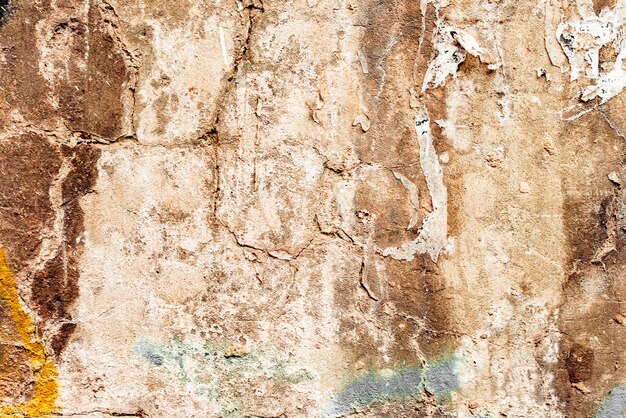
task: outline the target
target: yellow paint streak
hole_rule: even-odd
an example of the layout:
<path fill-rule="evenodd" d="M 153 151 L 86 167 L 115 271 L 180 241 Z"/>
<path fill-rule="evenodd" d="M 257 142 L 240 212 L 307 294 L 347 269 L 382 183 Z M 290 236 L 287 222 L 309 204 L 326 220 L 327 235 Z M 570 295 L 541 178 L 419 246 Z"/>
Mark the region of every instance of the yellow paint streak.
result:
<path fill-rule="evenodd" d="M 0 406 L 0 415 L 8 416 L 43 417 L 55 412 L 55 406 L 58 396 L 57 370 L 52 360 L 47 354 L 44 346 L 30 317 L 22 307 L 15 282 L 5 256 L 4 250 L 0 247 L 0 296 L 9 310 L 10 314 L 14 321 L 23 347 L 27 350 L 30 363 L 35 376 L 34 396 L 31 400 L 23 404 L 4 406 Z"/>

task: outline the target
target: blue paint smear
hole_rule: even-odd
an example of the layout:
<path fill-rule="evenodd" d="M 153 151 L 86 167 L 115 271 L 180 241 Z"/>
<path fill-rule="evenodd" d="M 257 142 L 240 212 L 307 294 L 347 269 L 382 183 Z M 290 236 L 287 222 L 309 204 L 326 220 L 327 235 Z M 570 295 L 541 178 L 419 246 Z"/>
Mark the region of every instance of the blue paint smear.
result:
<path fill-rule="evenodd" d="M 344 387 L 342 391 L 331 400 L 322 411 L 322 418 L 338 418 L 355 411 L 359 408 L 366 407 L 376 402 L 403 399 L 414 397 L 420 400 L 425 389 L 439 399 L 443 399 L 459 387 L 459 380 L 456 365 L 456 358 L 453 357 L 434 364 L 426 368 L 416 367 L 401 369 L 391 376 L 386 377 L 374 372 L 370 372 L 356 379 Z"/>
<path fill-rule="evenodd" d="M 141 339 L 136 342 L 135 347 L 136 353 L 145 359 L 149 361 L 152 365 L 159 366 L 163 365 L 164 361 L 164 357 L 159 348 L 158 344 L 150 340 L 146 339 Z"/>
<path fill-rule="evenodd" d="M 405 369 L 394 375 L 389 377 L 383 377 L 376 373 L 371 372 L 358 378 L 349 384 L 336 396 L 331 401 L 323 410 L 322 415 L 325 418 L 337 418 L 355 411 L 357 408 L 369 405 L 377 401 L 390 400 L 396 398 L 403 398 L 422 394 L 424 387 L 423 383 L 424 371 L 421 367 L 412 369 Z"/>
<path fill-rule="evenodd" d="M 434 395 L 439 400 L 447 397 L 460 386 L 457 367 L 457 360 L 455 357 L 451 357 L 426 368 L 425 384 L 428 391 Z"/>
<path fill-rule="evenodd" d="M 626 411 L 626 386 L 621 386 L 612 390 L 607 396 L 603 404 L 598 411 L 595 418 L 618 418 L 623 416 Z"/>

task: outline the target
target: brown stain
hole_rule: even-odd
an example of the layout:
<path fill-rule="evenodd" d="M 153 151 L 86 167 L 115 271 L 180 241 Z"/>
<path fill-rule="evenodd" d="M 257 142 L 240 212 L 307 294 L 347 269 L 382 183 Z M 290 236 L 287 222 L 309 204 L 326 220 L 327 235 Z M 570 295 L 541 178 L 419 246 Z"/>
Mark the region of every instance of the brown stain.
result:
<path fill-rule="evenodd" d="M 443 134 L 442 130 L 434 121 L 447 119 L 445 87 L 420 93 L 427 68 L 435 53 L 431 42 L 436 29 L 439 12 L 431 3 L 427 4 L 424 19 L 425 25 L 422 29 L 422 14 L 418 2 L 375 2 L 376 6 L 367 8 L 367 24 L 364 38 L 363 49 L 370 62 L 370 74 L 361 76 L 366 88 L 365 98 L 369 108 L 376 110 L 369 115 L 372 125 L 359 144 L 359 158 L 365 162 L 376 162 L 403 174 L 417 185 L 422 209 L 419 225 L 432 209 L 431 197 L 419 163 L 419 150 L 414 124 L 418 110 L 410 107 L 412 98 L 421 97 L 431 120 L 431 128 L 435 141 L 434 145 L 439 155 L 446 152 L 454 159 L 455 151 Z M 452 164 L 443 165 L 445 183 L 450 196 L 460 196 L 463 188 L 463 176 L 460 168 Z M 454 236 L 460 232 L 459 207 L 460 199 L 449 199 L 448 222 L 449 235 Z M 385 84 L 380 96 L 376 98 L 383 80 Z M 485 73 L 485 66 L 481 65 L 476 71 Z M 394 13 L 388 13 L 386 7 L 393 9 Z M 423 43 L 418 43 L 423 35 Z"/>
<path fill-rule="evenodd" d="M 356 187 L 355 210 L 365 226 L 359 233 L 365 236 L 372 230 L 372 246 L 380 249 L 415 239 L 420 225 L 432 209 L 429 191 L 421 168 L 415 122 L 419 110 L 410 108 L 411 96 L 420 90 L 424 73 L 432 54 L 431 36 L 435 26 L 435 9 L 428 5 L 423 46 L 418 42 L 422 33 L 422 17 L 419 2 L 408 1 L 369 1 L 357 8 L 355 20 L 366 27 L 361 48 L 369 63 L 369 73 L 361 75 L 364 102 L 369 110 L 370 128 L 357 143 L 358 158 L 365 163 L 384 166 L 389 174 L 379 173 L 377 179 L 362 179 L 364 184 Z M 365 253 L 360 279 L 364 286 L 357 283 L 344 283 L 336 289 L 337 309 L 346 302 L 349 286 L 357 286 L 361 290 L 354 296 L 357 309 L 353 316 L 344 316 L 341 321 L 342 348 L 345 353 L 350 353 L 353 362 L 367 368 L 394 368 L 419 364 L 418 357 L 431 361 L 454 350 L 458 343 L 458 338 L 449 319 L 451 306 L 443 275 L 428 255 L 416 254 L 412 261 L 397 260 L 374 253 Z M 393 175 L 393 171 L 400 173 L 417 185 L 421 209 L 420 218 L 416 228 L 407 232 L 406 223 L 412 214 L 407 191 Z M 423 98 L 433 120 L 445 116 L 444 93 L 439 93 L 436 99 Z M 382 341 L 368 335 L 367 327 L 377 328 L 380 335 L 388 335 L 391 343 L 387 350 L 388 362 L 384 361 L 380 351 Z M 438 151 L 442 136 L 432 123 Z M 384 187 L 375 186 L 378 182 L 389 183 Z M 414 407 L 407 407 L 406 411 L 415 411 Z M 359 338 L 350 338 L 355 333 Z"/>
<path fill-rule="evenodd" d="M 44 137 L 28 133 L 0 141 L 0 211 L 0 242 L 7 250 L 10 261 L 18 276 L 26 266 L 38 253 L 40 245 L 40 235 L 46 229 L 51 227 L 54 217 L 49 195 L 49 190 L 60 168 L 62 160 L 60 152 Z"/>
<path fill-rule="evenodd" d="M 587 381 L 592 379 L 594 358 L 594 350 L 588 346 L 578 344 L 574 344 L 569 350 L 568 354 L 564 362 L 571 383 L 578 383 Z"/>
<path fill-rule="evenodd" d="M 44 333 L 45 339 L 49 340 L 56 354 L 60 353 L 74 328 L 70 309 L 78 294 L 78 264 L 81 252 L 80 238 L 83 230 L 83 213 L 78 200 L 90 191 L 96 178 L 96 162 L 101 152 L 96 148 L 85 145 L 61 150 L 46 139 L 33 134 L 26 134 L 0 142 L 0 175 L 3 179 L 0 185 L 0 241 L 6 249 L 12 263 L 22 278 L 30 276 L 33 306 L 46 325 L 62 322 L 54 333 Z M 52 227 L 55 215 L 51 205 L 49 191 L 60 168 L 63 156 L 71 161 L 72 167 L 62 186 L 64 235 L 62 244 L 56 251 L 56 255 L 38 270 L 30 272 L 29 265 L 38 254 L 42 234 Z"/>
<path fill-rule="evenodd" d="M 617 2 L 617 0 L 593 0 L 593 8 L 596 15 L 599 15 L 602 10 L 606 8 L 607 9 L 612 9 L 616 6 Z"/>
<path fill-rule="evenodd" d="M 359 16 L 354 20 L 362 20 L 366 26 L 361 47 L 369 63 L 369 73 L 361 76 L 364 89 L 363 99 L 370 113 L 371 129 L 366 132 L 358 145 L 358 156 L 364 163 L 375 162 L 387 167 L 404 167 L 408 178 L 419 176 L 414 165 L 419 162 L 419 150 L 416 146 L 416 136 L 414 128 L 414 116 L 410 110 L 410 90 L 415 84 L 413 73 L 414 62 L 418 55 L 418 42 L 421 32 L 421 15 L 418 2 L 406 1 L 370 1 L 358 9 Z"/>
<path fill-rule="evenodd" d="M 69 315 L 68 310 L 68 305 L 77 293 L 76 283 L 66 283 L 65 264 L 65 259 L 59 252 L 56 257 L 48 262 L 43 269 L 37 272 L 33 277 L 32 294 L 32 299 L 39 315 L 45 320 L 65 318 Z"/>
<path fill-rule="evenodd" d="M 427 255 L 417 255 L 415 260 L 411 262 L 405 262 L 394 260 L 388 260 L 386 269 L 392 279 L 387 288 L 387 295 L 393 314 L 390 318 L 390 326 L 397 342 L 394 352 L 403 363 L 410 364 L 415 362 L 415 353 L 414 346 L 415 342 L 427 360 L 434 360 L 449 354 L 459 342 L 450 319 L 450 301 L 446 289 L 445 280 L 438 267 Z"/>
<path fill-rule="evenodd" d="M 33 134 L 25 134 L 0 140 L 0 220 L 0 246 L 5 248 L 17 272 L 22 273 L 15 279 L 24 281 L 29 274 L 29 266 L 37 256 L 41 243 L 41 235 L 53 225 L 54 213 L 50 200 L 49 191 L 61 165 L 62 157 L 57 147 L 49 143 L 46 138 Z M 0 400 L 4 404 L 14 405 L 27 403 L 34 395 L 34 376 L 27 351 L 22 346 L 14 320 L 5 304 L 0 303 Z"/>
<path fill-rule="evenodd" d="M 409 199 L 409 192 L 401 182 L 393 175 L 391 170 L 377 169 L 360 170 L 356 187 L 354 202 L 357 211 L 369 214 L 372 223 L 368 225 L 368 231 L 363 231 L 364 234 L 371 233 L 373 242 L 380 248 L 397 247 L 410 240 L 414 239 L 415 231 L 408 230 L 407 228 L 417 211 Z M 421 215 L 416 227 L 421 224 L 423 217 Z"/>
<path fill-rule="evenodd" d="M 55 86 L 59 99 L 60 112 L 69 122 L 73 130 L 93 133 L 109 138 L 113 138 L 122 134 L 122 119 L 125 112 L 121 98 L 129 77 L 129 72 L 124 61 L 123 53 L 113 40 L 110 24 L 104 18 L 95 2 L 92 2 L 85 22 L 77 22 L 73 25 L 68 22 L 60 23 L 55 29 L 63 25 L 63 30 L 70 32 L 69 36 L 72 41 L 71 59 L 69 61 L 69 77 Z M 84 62 L 84 56 L 90 57 Z"/>
<path fill-rule="evenodd" d="M 87 13 L 76 2 L 58 1 L 53 11 L 48 3 L 13 1 L 11 13 L 0 29 L 0 45 L 5 59 L 0 61 L 0 114 L 0 130 L 15 129 L 9 113 L 14 110 L 32 126 L 46 129 L 61 121 L 71 130 L 93 133 L 108 138 L 115 138 L 123 133 L 124 97 L 131 75 L 122 46 L 115 33 L 115 25 L 110 10 L 97 1 L 90 1 Z M 44 340 L 58 357 L 76 327 L 72 317 L 72 307 L 78 295 L 79 270 L 78 265 L 82 250 L 83 214 L 79 201 L 92 187 L 97 175 L 96 165 L 100 152 L 97 148 L 81 145 L 72 148 L 53 144 L 47 138 L 31 133 L 27 133 L 8 138 L 0 142 L 0 213 L 0 243 L 5 247 L 18 282 L 26 280 L 31 287 L 32 299 L 27 301 L 40 317 Z M 42 235 L 51 229 L 56 215 L 50 200 L 50 189 L 65 159 L 72 168 L 62 184 L 62 200 L 63 236 L 51 259 L 40 265 L 31 265 L 40 251 Z M 44 62 L 54 73 L 53 80 L 44 79 L 39 68 L 43 56 L 38 47 L 41 43 L 52 52 Z"/>
<path fill-rule="evenodd" d="M 28 122 L 38 126 L 50 126 L 59 119 L 63 119 L 71 130 L 93 133 L 110 138 L 122 135 L 122 120 L 124 113 L 122 96 L 130 79 L 130 73 L 126 66 L 123 52 L 112 37 L 112 24 L 105 19 L 95 1 L 91 2 L 85 21 L 81 20 L 80 6 L 76 4 L 60 4 L 54 14 L 48 5 L 18 1 L 13 5 L 10 19 L 0 28 L 0 47 L 6 59 L 0 61 L 0 84 L 3 88 L 0 98 L 0 108 L 6 116 L 0 118 L 0 129 L 11 128 L 10 112 L 15 109 Z M 47 68 L 55 70 L 55 81 L 46 80 L 39 69 L 42 53 L 37 47 L 40 43 L 38 36 L 43 37 L 43 44 L 52 50 L 52 57 L 46 60 Z M 49 32 L 38 35 L 36 27 L 48 17 L 59 20 L 50 26 Z M 66 15 L 65 19 L 56 17 L 58 13 Z M 53 104 L 58 99 L 58 107 Z"/>
<path fill-rule="evenodd" d="M 616 314 L 623 313 L 626 302 L 626 231 L 618 227 L 619 201 L 624 201 L 624 192 L 607 178 L 608 173 L 615 171 L 619 173 L 625 151 L 623 142 L 596 111 L 568 126 L 569 130 L 562 140 L 567 142 L 567 146 L 561 146 L 564 159 L 576 159 L 593 168 L 593 174 L 581 176 L 579 168 L 573 167 L 563 173 L 562 180 L 565 202 L 563 210 L 568 244 L 568 259 L 566 280 L 563 286 L 563 302 L 560 308 L 559 326 L 562 336 L 560 347 L 560 361 L 555 370 L 555 387 L 567 416 L 574 418 L 593 416 L 610 390 L 623 383 L 624 372 L 622 366 L 626 361 L 626 356 L 622 348 L 626 342 L 626 334 L 623 326 L 612 319 Z M 611 235 L 615 236 L 615 249 L 598 261 L 593 259 Z M 580 390 L 581 383 L 590 393 Z"/>
<path fill-rule="evenodd" d="M 0 61 L 0 84 L 3 88 L 0 98 L 0 119 L 0 130 L 4 130 L 10 127 L 11 122 L 8 117 L 12 110 L 17 109 L 26 119 L 40 123 L 46 123 L 55 113 L 46 99 L 50 90 L 38 69 L 38 63 L 41 55 L 39 50 L 34 47 L 37 43 L 35 28 L 35 23 L 49 12 L 49 6 L 42 4 L 38 4 L 34 2 L 17 1 L 12 4 L 11 15 L 0 28 L 0 49 L 4 55 L 4 59 Z"/>
<path fill-rule="evenodd" d="M 56 332 L 47 336 L 55 354 L 59 355 L 67 343 L 76 326 L 73 320 L 71 308 L 78 296 L 79 288 L 79 263 L 82 252 L 81 236 L 84 230 L 84 214 L 79 201 L 81 197 L 90 192 L 95 183 L 97 176 L 96 164 L 101 152 L 98 148 L 86 145 L 81 145 L 74 148 L 64 147 L 63 153 L 71 162 L 71 168 L 62 185 L 63 225 L 63 243 L 57 250 L 57 255 L 34 275 L 31 288 L 36 310 L 45 323 L 61 323 Z"/>

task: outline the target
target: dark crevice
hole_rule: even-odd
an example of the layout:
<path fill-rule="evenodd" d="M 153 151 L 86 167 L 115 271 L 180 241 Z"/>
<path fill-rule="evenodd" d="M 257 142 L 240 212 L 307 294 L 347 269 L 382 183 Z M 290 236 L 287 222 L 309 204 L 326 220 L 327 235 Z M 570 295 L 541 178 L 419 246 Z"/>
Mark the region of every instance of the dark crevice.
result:
<path fill-rule="evenodd" d="M 9 0 L 0 0 L 0 28 L 5 21 L 5 17 L 8 15 L 9 11 Z"/>
<path fill-rule="evenodd" d="M 367 284 L 364 279 L 366 265 L 365 267 L 365 259 L 363 259 L 361 263 L 359 274 L 359 282 L 362 289 L 364 289 L 369 298 L 377 302 L 379 301 L 379 298 L 375 295 L 373 293 Z"/>
<path fill-rule="evenodd" d="M 264 8 L 262 0 L 244 0 L 240 2 L 240 15 L 244 21 L 243 37 L 241 41 L 241 46 L 235 55 L 233 64 L 230 70 L 222 80 L 222 86 L 218 94 L 216 102 L 221 103 L 225 102 L 229 94 L 236 88 L 237 80 L 237 74 L 243 70 L 242 66 L 247 57 L 250 47 L 250 40 L 254 24 L 259 15 L 264 12 Z M 221 198 L 220 181 L 219 147 L 222 143 L 219 133 L 219 127 L 220 114 L 224 107 L 219 106 L 215 113 L 213 125 L 208 131 L 199 137 L 199 143 L 210 145 L 214 147 L 215 151 L 215 180 L 213 217 L 219 224 L 226 225 L 218 219 L 218 211 Z M 237 242 L 237 236 L 233 233 L 233 234 Z"/>
<path fill-rule="evenodd" d="M 108 2 L 103 0 L 100 7 L 103 20 L 109 26 L 111 39 L 121 51 L 128 71 L 130 75 L 128 82 L 128 89 L 131 93 L 130 102 L 130 126 L 131 134 L 125 137 L 136 137 L 135 114 L 135 110 L 137 102 L 136 95 L 138 89 L 139 79 L 139 71 L 142 64 L 142 56 L 141 52 L 137 50 L 131 51 L 124 41 L 117 32 L 120 26 L 120 19 L 118 14 L 114 7 Z"/>
<path fill-rule="evenodd" d="M 255 21 L 259 14 L 264 12 L 263 2 L 260 0 L 245 0 L 242 2 L 243 8 L 241 13 L 245 20 L 244 37 L 243 45 L 239 54 L 235 59 L 234 68 L 236 69 L 240 63 L 246 56 L 246 54 L 249 50 L 249 45 L 251 36 Z"/>

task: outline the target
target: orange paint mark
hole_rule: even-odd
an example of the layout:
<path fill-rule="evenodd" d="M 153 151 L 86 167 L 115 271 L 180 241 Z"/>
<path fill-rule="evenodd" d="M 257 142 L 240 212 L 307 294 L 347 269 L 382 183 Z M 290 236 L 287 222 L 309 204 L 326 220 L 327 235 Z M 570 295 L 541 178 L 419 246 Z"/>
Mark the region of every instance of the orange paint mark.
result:
<path fill-rule="evenodd" d="M 0 406 L 0 415 L 5 416 L 44 417 L 54 412 L 58 394 L 57 370 L 52 360 L 47 354 L 44 346 L 30 317 L 22 307 L 14 279 L 5 256 L 4 250 L 0 247 L 0 295 L 8 309 L 11 316 L 15 322 L 21 343 L 28 353 L 29 361 L 35 377 L 35 388 L 33 398 L 26 403 L 15 405 Z"/>

